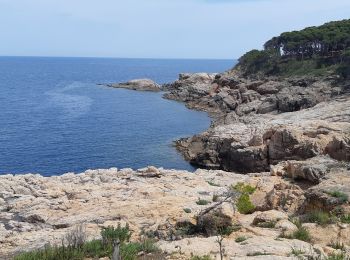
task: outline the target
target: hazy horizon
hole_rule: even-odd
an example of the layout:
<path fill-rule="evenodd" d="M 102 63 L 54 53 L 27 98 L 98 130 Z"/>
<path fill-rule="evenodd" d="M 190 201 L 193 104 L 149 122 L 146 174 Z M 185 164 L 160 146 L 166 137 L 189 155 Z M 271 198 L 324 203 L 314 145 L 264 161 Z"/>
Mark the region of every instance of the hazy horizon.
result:
<path fill-rule="evenodd" d="M 179 59 L 236 59 L 246 52 L 252 49 L 261 49 L 264 42 L 271 38 L 285 31 L 297 30 L 310 26 L 317 26 L 329 21 L 347 19 L 350 2 L 346 0 L 336 0 L 331 2 L 326 0 L 310 0 L 306 2 L 302 0 L 245 0 L 150 0 L 146 2 L 141 0 L 122 1 L 118 0 L 106 0 L 99 2 L 91 0 L 78 0 L 74 1 L 62 0 L 0 0 L 0 27 L 2 34 L 2 42 L 0 46 L 0 56 L 59 57 L 124 58 Z"/>

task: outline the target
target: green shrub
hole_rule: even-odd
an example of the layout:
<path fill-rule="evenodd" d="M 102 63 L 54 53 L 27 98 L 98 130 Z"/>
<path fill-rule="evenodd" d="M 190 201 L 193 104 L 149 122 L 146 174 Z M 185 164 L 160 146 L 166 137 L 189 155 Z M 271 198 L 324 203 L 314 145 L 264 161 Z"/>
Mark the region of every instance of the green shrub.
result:
<path fill-rule="evenodd" d="M 305 252 L 303 250 L 292 247 L 292 251 L 291 251 L 290 255 L 299 256 L 305 254 Z"/>
<path fill-rule="evenodd" d="M 150 239 L 146 239 L 141 242 L 141 247 L 142 251 L 148 254 L 151 253 L 155 253 L 160 252 L 160 249 L 156 246 L 155 241 L 156 240 Z"/>
<path fill-rule="evenodd" d="M 255 208 L 254 204 L 251 201 L 249 195 L 245 193 L 246 194 L 242 194 L 238 199 L 236 204 L 238 211 L 242 214 L 250 214 L 254 212 Z"/>
<path fill-rule="evenodd" d="M 218 202 L 220 198 L 220 196 L 216 194 L 214 194 L 212 198 L 213 203 L 214 202 Z"/>
<path fill-rule="evenodd" d="M 131 233 L 128 226 L 124 227 L 119 226 L 116 228 L 112 227 L 104 228 L 101 232 L 102 240 L 94 240 L 87 242 L 80 246 L 65 246 L 55 247 L 49 246 L 41 250 L 20 254 L 13 259 L 18 260 L 82 260 L 88 257 L 91 258 L 96 258 L 109 257 L 112 255 L 114 248 L 114 241 L 120 241 L 120 250 L 123 260 L 134 260 L 140 252 L 151 253 L 156 253 L 160 252 L 159 248 L 155 244 L 154 240 L 146 239 L 141 242 L 126 243 L 130 240 Z"/>
<path fill-rule="evenodd" d="M 328 256 L 327 259 L 328 260 L 349 260 L 349 258 L 350 257 L 346 256 L 347 255 L 343 252 L 339 253 L 334 253 Z"/>
<path fill-rule="evenodd" d="M 333 240 L 330 244 L 327 245 L 335 249 L 337 249 L 344 250 L 345 246 L 344 244 L 339 241 L 334 242 Z"/>
<path fill-rule="evenodd" d="M 261 222 L 256 225 L 257 226 L 263 228 L 275 228 L 276 224 L 276 222 L 274 221 L 268 221 L 266 222 Z"/>
<path fill-rule="evenodd" d="M 344 214 L 346 215 L 342 215 L 341 218 L 340 217 L 342 223 L 345 223 L 350 224 L 350 214 Z"/>
<path fill-rule="evenodd" d="M 210 202 L 204 199 L 198 199 L 198 201 L 196 201 L 196 204 L 199 205 L 208 205 Z"/>
<path fill-rule="evenodd" d="M 185 208 L 183 209 L 185 213 L 191 213 L 193 211 L 189 208 Z"/>
<path fill-rule="evenodd" d="M 120 249 L 120 253 L 123 260 L 135 260 L 137 256 L 142 250 L 141 244 L 139 243 L 129 243 L 121 245 Z"/>
<path fill-rule="evenodd" d="M 249 194 L 249 195 L 253 194 L 256 190 L 256 188 L 249 185 L 250 184 L 245 185 L 244 183 L 240 182 L 238 183 L 234 186 L 232 186 L 233 190 L 237 191 L 243 194 Z"/>
<path fill-rule="evenodd" d="M 248 253 L 247 256 L 259 256 L 268 255 L 272 255 L 270 253 L 257 251 L 258 252 Z"/>
<path fill-rule="evenodd" d="M 64 246 L 60 247 L 55 247 L 47 246 L 46 248 L 41 250 L 37 250 L 32 252 L 23 253 L 13 258 L 16 260 L 69 260 L 73 259 L 76 260 L 82 260 L 84 257 L 83 251 L 80 249 L 65 247 Z"/>
<path fill-rule="evenodd" d="M 195 256 L 191 257 L 191 260 L 211 260 L 212 258 L 208 255 L 204 256 Z"/>
<path fill-rule="evenodd" d="M 220 212 L 211 212 L 200 217 L 199 215 L 197 218 L 197 224 L 195 227 L 196 233 L 200 233 L 204 234 L 208 236 L 218 235 L 219 234 L 223 236 L 230 235 L 235 229 L 235 228 L 232 223 L 232 220 L 229 216 L 225 215 Z"/>
<path fill-rule="evenodd" d="M 155 244 L 154 240 L 148 239 L 145 240 L 141 242 L 133 242 L 125 244 L 122 244 L 120 249 L 122 258 L 124 260 L 135 260 L 140 252 L 143 252 L 147 254 L 160 252 L 160 250 Z"/>
<path fill-rule="evenodd" d="M 302 241 L 309 242 L 311 241 L 311 237 L 309 232 L 306 228 L 302 227 L 301 227 L 293 233 L 292 236 L 293 239 L 297 239 Z"/>
<path fill-rule="evenodd" d="M 339 202 L 344 203 L 348 202 L 349 197 L 348 196 L 346 193 L 339 191 L 333 190 L 335 191 L 330 191 L 326 193 L 335 198 L 338 198 Z"/>
<path fill-rule="evenodd" d="M 308 222 L 312 223 L 316 223 L 323 226 L 328 224 L 331 223 L 331 219 L 332 221 L 330 214 L 327 212 L 321 211 L 317 210 L 319 211 L 313 211 L 307 214 L 306 219 L 304 219 Z"/>
<path fill-rule="evenodd" d="M 220 185 L 215 183 L 211 181 L 207 181 L 207 183 L 211 186 L 220 187 Z"/>
<path fill-rule="evenodd" d="M 101 240 L 92 240 L 94 241 L 86 242 L 83 247 L 84 255 L 88 257 L 104 257 L 109 255 L 112 254 L 113 250 L 113 245 L 104 245 Z"/>
<path fill-rule="evenodd" d="M 101 231 L 102 240 L 103 244 L 108 245 L 114 245 L 112 244 L 116 241 L 118 241 L 121 243 L 127 242 L 130 240 L 131 236 L 131 232 L 128 224 L 124 227 L 120 227 L 122 226 L 119 224 L 118 224 L 117 228 L 110 226 L 106 228 L 102 228 L 104 229 Z"/>
<path fill-rule="evenodd" d="M 235 242 L 240 243 L 247 240 L 247 238 L 243 236 L 240 236 L 236 238 L 235 241 Z"/>

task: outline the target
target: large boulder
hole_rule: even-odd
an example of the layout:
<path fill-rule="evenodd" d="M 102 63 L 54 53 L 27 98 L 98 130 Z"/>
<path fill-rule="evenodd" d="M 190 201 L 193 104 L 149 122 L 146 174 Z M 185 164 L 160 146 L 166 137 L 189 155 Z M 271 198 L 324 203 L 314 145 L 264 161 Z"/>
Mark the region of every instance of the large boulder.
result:
<path fill-rule="evenodd" d="M 161 91 L 161 89 L 160 85 L 149 79 L 137 79 L 126 82 L 114 84 L 107 84 L 107 86 L 115 88 L 123 88 L 132 90 L 145 91 L 152 91 L 154 92 Z"/>

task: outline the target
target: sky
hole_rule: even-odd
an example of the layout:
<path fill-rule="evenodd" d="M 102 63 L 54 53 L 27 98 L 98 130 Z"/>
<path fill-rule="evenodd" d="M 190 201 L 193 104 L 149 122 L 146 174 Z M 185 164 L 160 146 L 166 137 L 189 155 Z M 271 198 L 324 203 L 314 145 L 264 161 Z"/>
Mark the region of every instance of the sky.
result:
<path fill-rule="evenodd" d="M 200 58 L 235 59 L 251 49 L 261 49 L 265 41 L 285 31 L 295 30 L 314 25 L 320 25 L 327 21 L 345 19 L 350 19 L 350 0 L 344 0 L 160 0 L 0 0 L 0 56 L 48 56 L 146 58 Z"/>

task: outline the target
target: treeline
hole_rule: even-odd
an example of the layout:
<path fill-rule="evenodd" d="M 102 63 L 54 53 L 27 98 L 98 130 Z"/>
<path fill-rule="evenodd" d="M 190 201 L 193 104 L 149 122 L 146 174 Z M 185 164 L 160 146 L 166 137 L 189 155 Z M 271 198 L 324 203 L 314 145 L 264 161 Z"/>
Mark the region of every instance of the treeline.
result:
<path fill-rule="evenodd" d="M 318 27 L 309 27 L 299 31 L 286 32 L 277 37 L 271 39 L 264 44 L 264 51 L 253 50 L 240 57 L 238 67 L 247 74 L 253 74 L 260 73 L 266 75 L 291 74 L 301 66 L 305 72 L 313 72 L 320 69 L 324 70 L 330 67 L 346 78 L 350 76 L 349 70 L 350 66 L 349 58 L 350 56 L 350 19 L 340 21 L 330 22 Z"/>
<path fill-rule="evenodd" d="M 286 32 L 277 37 L 275 37 L 265 43 L 264 47 L 265 51 L 271 51 L 276 53 L 276 55 L 283 56 L 301 58 L 310 58 L 316 55 L 327 57 L 340 56 L 346 49 L 350 47 L 350 19 L 334 22 L 330 22 L 318 27 L 309 27 L 303 30 L 299 31 Z"/>

